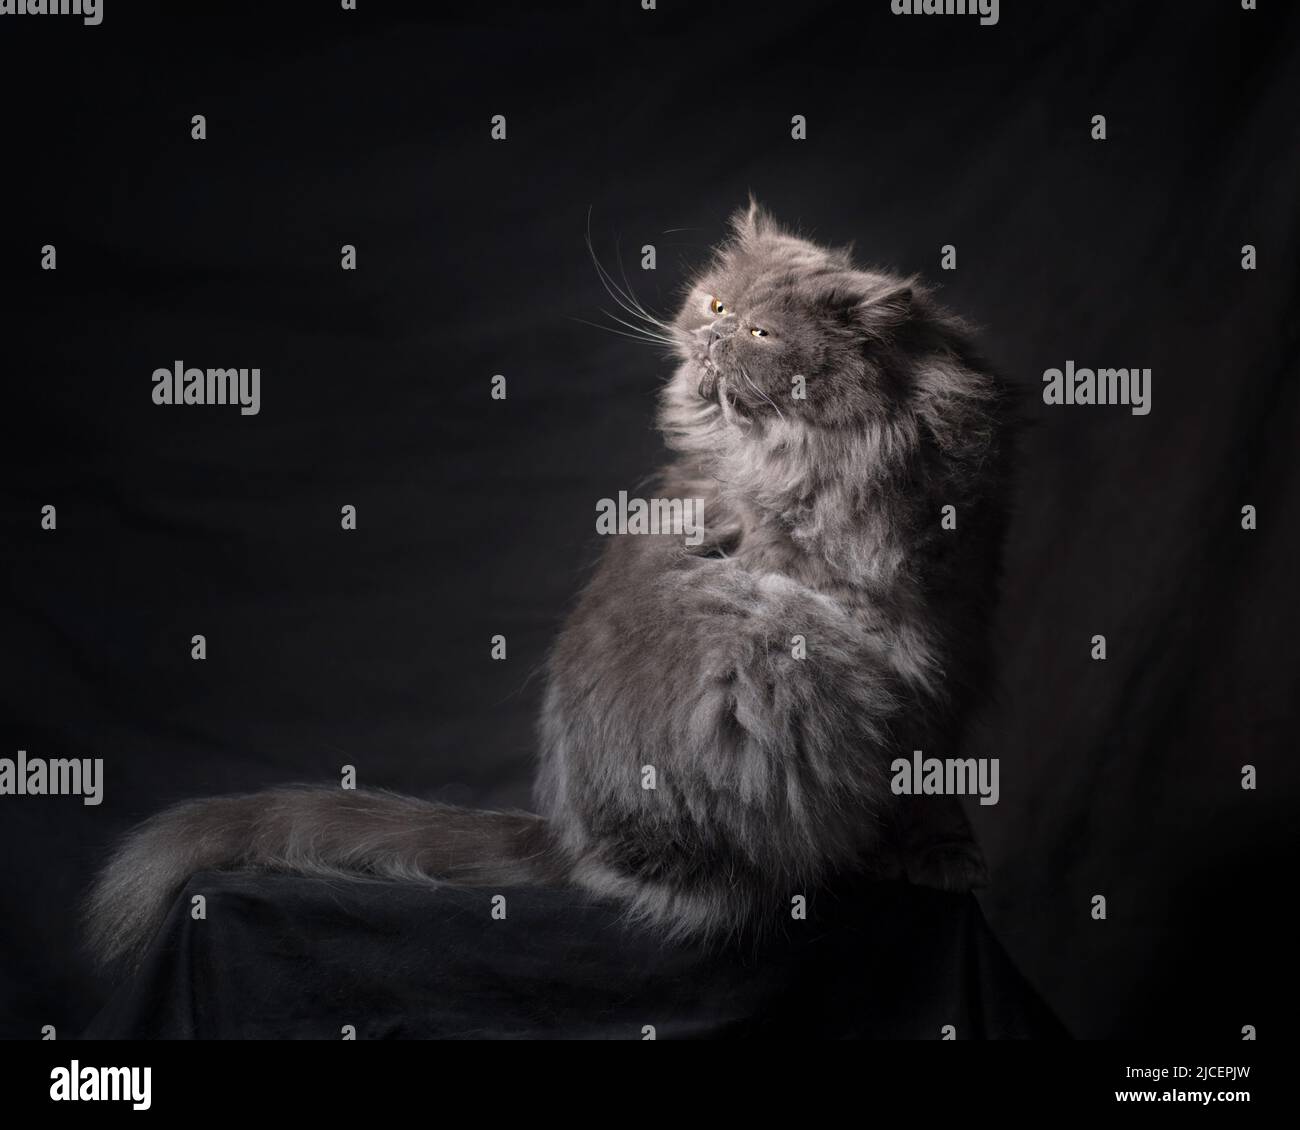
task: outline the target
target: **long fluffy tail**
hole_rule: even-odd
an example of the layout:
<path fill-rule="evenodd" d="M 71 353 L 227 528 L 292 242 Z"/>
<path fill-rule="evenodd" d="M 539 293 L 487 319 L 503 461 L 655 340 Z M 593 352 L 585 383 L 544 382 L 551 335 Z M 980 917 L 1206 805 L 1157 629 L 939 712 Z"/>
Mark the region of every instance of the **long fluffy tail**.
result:
<path fill-rule="evenodd" d="M 385 792 L 302 786 L 185 802 L 150 818 L 127 836 L 97 879 L 86 906 L 90 947 L 104 964 L 132 966 L 137 963 L 162 922 L 172 901 L 192 874 L 211 869 L 261 869 L 300 874 L 450 882 L 461 885 L 563 883 L 567 872 L 541 818 L 527 813 L 468 810 Z"/>

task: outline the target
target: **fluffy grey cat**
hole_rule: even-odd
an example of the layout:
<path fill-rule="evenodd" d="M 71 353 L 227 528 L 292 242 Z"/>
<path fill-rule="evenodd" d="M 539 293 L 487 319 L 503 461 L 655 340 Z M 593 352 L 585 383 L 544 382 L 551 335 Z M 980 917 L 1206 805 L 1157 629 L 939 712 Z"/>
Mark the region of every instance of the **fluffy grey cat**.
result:
<path fill-rule="evenodd" d="M 157 815 L 130 834 L 103 871 L 89 901 L 91 942 L 104 961 L 137 961 L 187 877 L 204 869 L 233 868 L 478 885 L 565 884 L 621 903 L 632 916 L 676 936 L 712 938 L 744 933 L 788 917 L 789 901 L 848 871 L 958 886 L 977 880 L 982 867 L 957 806 L 894 797 L 889 762 L 917 750 L 951 756 L 970 700 L 979 697 L 1002 526 L 1007 454 L 1006 389 L 973 354 L 968 330 L 914 281 L 857 269 L 848 251 L 823 247 L 783 230 L 753 203 L 733 218 L 731 234 L 691 286 L 675 322 L 658 322 L 620 291 L 627 309 L 674 349 L 680 364 L 662 394 L 658 420 L 672 455 L 654 496 L 703 500 L 704 539 L 690 546 L 680 532 L 614 536 L 549 656 L 534 814 L 461 809 L 382 792 L 303 787 L 192 801 Z M 955 507 L 956 530 L 940 524 L 947 506 Z"/>

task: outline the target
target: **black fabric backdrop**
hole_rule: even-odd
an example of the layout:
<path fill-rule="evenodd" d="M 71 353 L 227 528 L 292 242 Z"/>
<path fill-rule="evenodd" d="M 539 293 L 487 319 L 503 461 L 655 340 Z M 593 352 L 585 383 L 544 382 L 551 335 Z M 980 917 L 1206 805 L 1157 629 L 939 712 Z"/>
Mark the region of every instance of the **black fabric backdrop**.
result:
<path fill-rule="evenodd" d="M 988 354 L 1027 390 L 1029 417 L 998 628 L 998 687 L 967 754 L 1002 758 L 1001 803 L 971 812 L 993 868 L 983 910 L 1015 962 L 1077 1036 L 1237 1036 L 1245 1023 L 1266 1030 L 1286 998 L 1273 866 L 1291 852 L 1288 805 L 1296 799 L 1296 487 L 1300 10 L 1282 2 L 1004 3 L 994 28 L 964 17 L 893 17 L 887 3 L 607 3 L 564 9 L 506 3 L 441 15 L 363 0 L 357 13 L 322 4 L 108 5 L 100 28 L 66 18 L 0 17 L 4 441 L 1 755 L 104 757 L 105 801 L 0 796 L 0 1036 L 79 1032 L 108 997 L 77 946 L 76 901 L 116 835 L 171 800 L 295 780 L 333 781 L 351 763 L 364 783 L 476 804 L 527 805 L 540 660 L 595 551 L 594 502 L 639 484 L 660 457 L 650 415 L 665 359 L 587 324 L 606 303 L 583 244 L 586 228 L 652 307 L 663 310 L 750 188 L 785 222 L 941 285 L 949 304 L 983 325 Z M 174 363 L 262 367 L 262 413 L 152 405 L 150 373 Z M 1043 406 L 1040 375 L 1065 363 L 1153 368 L 1153 412 Z M 339 270 L 341 244 L 356 244 L 360 270 Z M 342 504 L 358 506 L 359 530 L 340 532 Z M 489 660 L 494 633 L 509 637 L 509 661 Z M 644 243 L 658 246 L 658 271 L 638 269 Z M 488 140 L 495 113 L 508 116 L 508 141 Z M 190 660 L 192 634 L 208 636 L 208 660 Z M 58 531 L 39 529 L 44 504 L 58 505 Z M 495 373 L 508 376 L 509 400 L 488 398 Z M 194 113 L 208 116 L 208 141 L 189 138 Z M 808 140 L 790 139 L 791 115 L 807 115 Z M 958 270 L 938 269 L 943 244 L 956 245 Z M 58 270 L 38 269 L 45 243 L 57 245 Z M 1108 139 L 1090 139 L 1091 115 L 1107 115 Z M 1258 766 L 1258 791 L 1238 785 L 1245 763 Z M 1092 895 L 1108 897 L 1107 921 L 1090 919 Z M 1240 269 L 1244 243 L 1258 247 L 1258 270 Z M 1093 634 L 1109 639 L 1104 663 L 1089 658 Z M 1258 507 L 1259 529 L 1240 528 L 1244 504 Z"/>
<path fill-rule="evenodd" d="M 619 922 L 617 910 L 568 891 L 528 888 L 504 891 L 506 918 L 491 918 L 492 892 L 447 888 L 433 892 L 408 885 L 343 883 L 293 877 L 208 874 L 195 876 L 182 892 L 138 974 L 123 985 L 84 1033 L 89 1039 L 339 1039 L 348 1025 L 357 1039 L 643 1039 L 648 1024 L 657 1039 L 929 1039 L 1004 1039 L 1057 1040 L 1065 1034 L 992 937 L 973 898 L 894 883 L 851 885 L 813 896 L 808 918 L 758 944 L 709 948 L 669 943 Z M 192 918 L 192 898 L 206 899 L 206 919 Z"/>

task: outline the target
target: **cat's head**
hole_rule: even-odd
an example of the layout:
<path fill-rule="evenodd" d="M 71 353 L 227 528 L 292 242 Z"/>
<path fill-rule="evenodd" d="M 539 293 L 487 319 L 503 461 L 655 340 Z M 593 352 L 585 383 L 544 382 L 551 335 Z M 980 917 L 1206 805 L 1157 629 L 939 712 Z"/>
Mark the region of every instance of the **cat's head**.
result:
<path fill-rule="evenodd" d="M 727 423 L 742 428 L 775 419 L 821 427 L 854 426 L 892 413 L 907 401 L 912 374 L 905 355 L 913 348 L 928 348 L 926 293 L 912 280 L 856 269 L 847 250 L 820 246 L 783 230 L 753 200 L 731 219 L 731 235 L 691 284 L 681 310 L 670 326 L 680 363 L 669 394 L 681 405 L 694 401 L 715 410 Z"/>

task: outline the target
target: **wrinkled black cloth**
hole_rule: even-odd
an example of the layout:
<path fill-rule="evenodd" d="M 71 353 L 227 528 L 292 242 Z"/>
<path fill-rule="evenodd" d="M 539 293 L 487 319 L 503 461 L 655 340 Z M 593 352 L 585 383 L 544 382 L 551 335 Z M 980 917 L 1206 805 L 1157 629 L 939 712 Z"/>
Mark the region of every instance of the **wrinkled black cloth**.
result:
<path fill-rule="evenodd" d="M 207 873 L 194 877 L 178 898 L 136 977 L 122 985 L 84 1035 L 91 1038 L 209 1038 L 340 1039 L 351 1024 L 358 1039 L 508 1038 L 645 1039 L 650 1025 L 657 1039 L 718 1037 L 941 1039 L 948 1024 L 958 1039 L 1061 1038 L 1066 1033 L 1018 972 L 991 932 L 975 899 L 897 883 L 864 884 L 811 899 L 807 916 L 762 943 L 731 947 L 670 944 L 620 921 L 617 909 L 571 891 L 532 888 L 491 891 L 264 875 Z M 492 898 L 505 895 L 505 919 L 492 918 Z M 204 895 L 206 918 L 193 918 L 193 895 Z"/>

